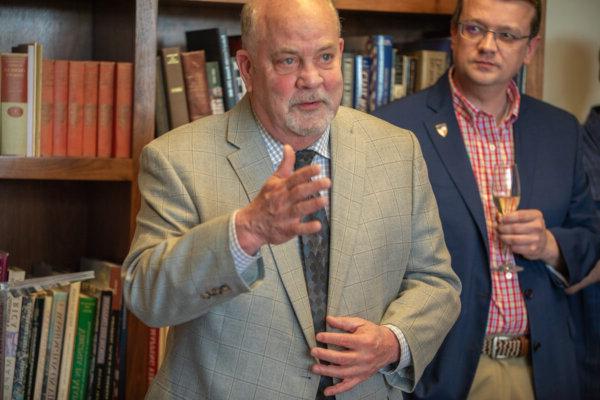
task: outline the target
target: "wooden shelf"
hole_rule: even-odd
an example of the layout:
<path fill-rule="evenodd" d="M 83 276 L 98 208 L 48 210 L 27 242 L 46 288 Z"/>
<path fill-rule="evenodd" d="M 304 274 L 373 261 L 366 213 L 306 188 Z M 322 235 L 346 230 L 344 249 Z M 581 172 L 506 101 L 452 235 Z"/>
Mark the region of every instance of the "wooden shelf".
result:
<path fill-rule="evenodd" d="M 133 163 L 131 159 L 93 158 L 49 157 L 30 158 L 26 157 L 10 157 L 2 156 L 0 160 L 0 179 L 17 179 L 87 181 L 133 181 Z"/>
<path fill-rule="evenodd" d="M 456 4 L 456 0 L 440 0 L 436 1 L 408 0 L 399 1 L 395 0 L 373 0 L 369 1 L 361 0 L 333 0 L 337 10 L 348 11 L 376 12 L 397 13 L 435 14 L 441 14 L 448 15 L 452 14 Z M 246 0 L 179 0 L 179 2 L 216 4 L 227 5 L 241 5 L 246 3 Z"/>

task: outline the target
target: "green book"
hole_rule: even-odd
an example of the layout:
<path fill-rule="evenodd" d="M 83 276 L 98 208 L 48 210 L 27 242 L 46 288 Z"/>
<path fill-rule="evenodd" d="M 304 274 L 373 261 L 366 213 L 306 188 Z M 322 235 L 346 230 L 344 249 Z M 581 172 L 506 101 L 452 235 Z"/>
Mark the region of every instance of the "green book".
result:
<path fill-rule="evenodd" d="M 97 298 L 80 293 L 78 318 L 73 357 L 73 361 L 69 399 L 73 400 L 78 399 L 86 399 L 90 364 L 92 340 L 93 339 L 97 302 Z"/>

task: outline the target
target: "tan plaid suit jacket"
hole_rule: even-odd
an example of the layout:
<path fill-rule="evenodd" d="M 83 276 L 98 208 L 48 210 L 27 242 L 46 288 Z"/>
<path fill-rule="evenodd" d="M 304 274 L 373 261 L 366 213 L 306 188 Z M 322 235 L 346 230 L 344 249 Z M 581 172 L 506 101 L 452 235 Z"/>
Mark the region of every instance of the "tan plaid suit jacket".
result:
<path fill-rule="evenodd" d="M 316 344 L 297 238 L 280 245 L 262 246 L 261 257 L 249 270 L 258 280 L 249 288 L 236 273 L 228 242 L 228 223 L 232 213 L 255 197 L 273 169 L 246 97 L 230 113 L 208 117 L 181 127 L 148 144 L 142 152 L 139 183 L 143 200 L 130 253 L 125 261 L 125 299 L 130 310 L 150 326 L 171 325 L 166 357 L 146 397 L 152 399 L 314 399 L 320 378 L 309 371 L 314 362 L 308 350 Z M 328 315 L 355 316 L 379 323 L 393 324 L 402 330 L 413 355 L 413 379 L 402 379 L 397 374 L 387 378 L 378 373 L 337 399 L 401 399 L 400 389 L 410 391 L 458 316 L 460 283 L 452 271 L 441 228 L 438 212 L 418 143 L 412 134 L 363 113 L 341 107 L 331 126 L 332 169 L 330 277 Z"/>

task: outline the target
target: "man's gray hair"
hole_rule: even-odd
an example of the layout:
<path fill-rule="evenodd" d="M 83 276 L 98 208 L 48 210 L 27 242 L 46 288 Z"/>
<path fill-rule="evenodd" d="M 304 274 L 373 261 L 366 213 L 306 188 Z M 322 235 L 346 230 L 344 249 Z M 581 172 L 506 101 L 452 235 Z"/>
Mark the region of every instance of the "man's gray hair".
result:
<path fill-rule="evenodd" d="M 258 5 L 259 1 L 255 0 L 249 0 L 243 7 L 241 14 L 241 36 L 243 48 L 247 50 L 255 44 L 256 38 L 255 36 L 257 23 L 256 22 L 258 10 Z M 341 36 L 341 24 L 338 12 L 332 0 L 319 0 L 327 3 L 335 14 L 337 26 L 338 36 Z"/>

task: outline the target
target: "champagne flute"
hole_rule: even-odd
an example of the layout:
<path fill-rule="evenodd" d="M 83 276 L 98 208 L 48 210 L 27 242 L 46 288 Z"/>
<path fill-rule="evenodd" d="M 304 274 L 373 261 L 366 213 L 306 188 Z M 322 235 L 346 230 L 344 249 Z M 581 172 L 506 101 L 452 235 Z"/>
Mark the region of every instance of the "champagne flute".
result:
<path fill-rule="evenodd" d="M 521 195 L 520 180 L 516 162 L 515 164 L 502 164 L 496 165 L 493 172 L 492 191 L 493 200 L 499 214 L 503 216 L 513 212 L 517 210 Z M 511 279 L 514 273 L 524 270 L 509 260 L 511 254 L 509 245 L 500 241 L 502 264 L 495 269 L 495 270 L 504 272 L 507 279 Z"/>

